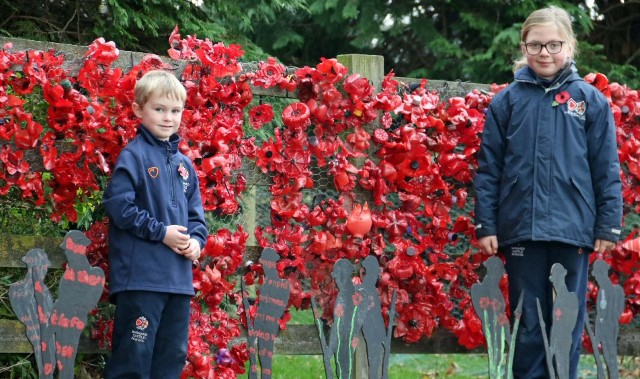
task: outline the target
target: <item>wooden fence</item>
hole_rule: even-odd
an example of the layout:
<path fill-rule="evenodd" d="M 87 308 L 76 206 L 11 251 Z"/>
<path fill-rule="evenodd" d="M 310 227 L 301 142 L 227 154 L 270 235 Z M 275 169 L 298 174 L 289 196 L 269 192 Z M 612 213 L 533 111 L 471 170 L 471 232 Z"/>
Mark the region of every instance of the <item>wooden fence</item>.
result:
<path fill-rule="evenodd" d="M 52 264 L 50 269 L 59 269 L 64 261 L 64 255 L 59 246 L 61 239 L 29 236 L 0 235 L 0 268 L 15 268 L 24 267 L 21 257 L 32 248 L 43 248 L 47 253 Z M 288 325 L 286 330 L 280 333 L 275 344 L 275 353 L 285 355 L 322 355 L 316 327 L 312 325 Z M 391 352 L 395 354 L 423 354 L 480 352 L 480 349 L 470 351 L 458 344 L 456 339 L 450 332 L 438 329 L 431 338 L 425 338 L 416 344 L 406 344 L 397 339 L 393 339 Z M 78 70 L 87 47 L 0 37 L 0 45 L 11 42 L 15 51 L 30 50 L 47 51 L 52 49 L 65 55 L 65 69 L 72 74 Z M 349 69 L 349 73 L 357 73 L 369 79 L 378 90 L 384 77 L 384 62 L 381 56 L 348 54 L 336 58 Z M 5 320 L 0 320 L 0 353 L 31 353 L 32 348 L 25 335 L 23 325 L 17 320 Z M 443 98 L 464 95 L 474 89 L 488 90 L 490 85 L 454 81 L 428 80 L 428 89 L 438 90 Z M 620 355 L 635 356 L 640 354 L 640 331 L 629 328 L 623 328 L 618 343 L 618 351 Z M 126 71 L 142 59 L 145 53 L 121 51 L 120 56 L 114 65 Z M 278 88 L 266 89 L 255 87 L 252 92 L 257 96 L 295 97 L 289 93 Z M 255 203 L 243 205 L 245 217 L 243 223 L 250 232 L 255 226 Z M 108 353 L 99 348 L 95 342 L 83 336 L 80 342 L 80 351 L 87 353 Z M 244 259 L 256 261 L 258 257 L 258 250 L 249 248 L 249 253 Z M 396 77 L 398 81 L 406 83 L 416 82 L 420 79 Z M 6 299 L 8 289 L 0 287 L 0 300 Z M 172 61 L 176 66 L 176 74 L 181 73 L 185 65 Z M 365 371 L 358 371 L 358 378 L 363 377 Z M 242 336 L 238 341 L 246 340 L 246 336 Z M 251 62 L 244 67 L 250 69 Z"/>

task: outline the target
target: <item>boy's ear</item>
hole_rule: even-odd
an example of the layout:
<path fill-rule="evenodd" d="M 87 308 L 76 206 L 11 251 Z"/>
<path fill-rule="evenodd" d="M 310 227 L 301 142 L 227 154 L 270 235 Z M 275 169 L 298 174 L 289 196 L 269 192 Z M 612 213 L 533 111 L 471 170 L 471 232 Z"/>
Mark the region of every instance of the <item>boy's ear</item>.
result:
<path fill-rule="evenodd" d="M 138 104 L 134 102 L 132 105 L 132 109 L 135 115 L 139 118 L 143 117 L 142 116 L 142 106 L 141 108 Z"/>

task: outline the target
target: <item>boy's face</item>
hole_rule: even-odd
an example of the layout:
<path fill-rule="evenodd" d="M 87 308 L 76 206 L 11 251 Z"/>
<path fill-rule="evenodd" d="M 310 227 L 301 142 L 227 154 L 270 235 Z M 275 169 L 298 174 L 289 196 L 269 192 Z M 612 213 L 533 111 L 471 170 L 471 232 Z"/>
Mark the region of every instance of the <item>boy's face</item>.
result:
<path fill-rule="evenodd" d="M 133 103 L 133 111 L 150 133 L 158 139 L 164 141 L 168 140 L 172 134 L 176 133 L 180 126 L 183 109 L 183 103 L 179 100 L 163 95 L 152 94 L 148 99 L 146 103 L 141 107 L 137 103 Z"/>

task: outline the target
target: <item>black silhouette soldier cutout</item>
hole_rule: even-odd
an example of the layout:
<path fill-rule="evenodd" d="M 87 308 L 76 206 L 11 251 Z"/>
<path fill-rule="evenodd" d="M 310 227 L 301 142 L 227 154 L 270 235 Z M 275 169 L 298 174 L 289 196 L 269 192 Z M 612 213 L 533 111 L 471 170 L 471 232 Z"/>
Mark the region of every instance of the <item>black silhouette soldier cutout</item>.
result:
<path fill-rule="evenodd" d="M 578 311 L 578 302 L 577 295 L 573 292 L 569 292 L 566 286 L 565 278 L 567 271 L 561 264 L 557 263 L 552 266 L 550 280 L 552 282 L 555 292 L 555 299 L 553 304 L 551 329 L 548 345 L 545 341 L 545 346 L 548 369 L 551 377 L 568 378 L 570 369 L 571 334 L 576 324 Z M 545 326 L 539 305 L 539 300 L 537 298 L 540 321 L 544 338 L 546 334 Z M 555 371 L 553 365 L 554 360 L 556 369 Z"/>
<path fill-rule="evenodd" d="M 356 289 L 352 280 L 352 275 L 355 269 L 354 265 L 348 259 L 339 259 L 335 264 L 332 273 L 334 280 L 339 291 L 335 303 L 333 311 L 333 323 L 330 330 L 329 349 L 335 356 L 336 370 L 338 378 L 343 379 L 351 378 L 353 367 L 353 354 L 358 343 L 355 333 L 361 330 L 365 314 L 359 308 L 367 309 L 370 305 L 362 304 L 365 299 L 366 294 L 363 288 Z"/>
<path fill-rule="evenodd" d="M 604 360 L 606 364 L 610 379 L 619 377 L 617 358 L 617 341 L 619 333 L 619 319 L 623 312 L 625 303 L 624 292 L 620 285 L 614 285 L 610 279 L 608 274 L 609 266 L 605 261 L 598 259 L 593 264 L 592 273 L 598 285 L 598 292 L 596 304 L 595 333 L 595 339 L 601 347 Z M 594 350 L 594 354 L 598 354 L 598 350 Z"/>
<path fill-rule="evenodd" d="M 60 247 L 64 249 L 67 265 L 59 285 L 58 296 L 53 305 L 48 327 L 45 334 L 45 340 L 55 339 L 56 359 L 59 379 L 70 379 L 74 377 L 74 365 L 79 339 L 87 322 L 87 313 L 94 308 L 103 292 L 105 278 L 103 270 L 90 265 L 86 257 L 86 248 L 91 242 L 81 231 L 73 230 L 67 233 Z"/>
<path fill-rule="evenodd" d="M 52 308 L 53 301 L 49 290 L 44 281 L 50 263 L 46 254 L 43 249 L 31 249 L 21 260 L 27 265 L 27 272 L 24 279 L 12 284 L 9 288 L 9 298 L 13 311 L 21 322 L 25 325 L 27 337 L 32 345 L 39 374 L 39 378 L 47 379 L 52 378 L 55 361 L 55 353 L 53 340 L 44 340 L 43 337 Z"/>
<path fill-rule="evenodd" d="M 363 293 L 365 297 L 365 305 L 369 306 L 361 309 L 364 314 L 364 322 L 362 325 L 362 331 L 366 344 L 367 357 L 369 370 L 369 378 L 388 378 L 387 367 L 388 362 L 385 362 L 386 351 L 390 349 L 386 341 L 387 330 L 382 315 L 382 311 L 379 294 L 377 290 L 376 284 L 379 278 L 381 271 L 379 264 L 375 256 L 369 255 L 362 261 L 362 266 L 365 270 L 365 274 L 362 279 L 362 283 L 359 287 L 363 289 Z M 393 325 L 393 320 L 390 320 L 390 329 Z"/>
<path fill-rule="evenodd" d="M 506 304 L 502 293 L 499 286 L 501 280 L 505 273 L 504 265 L 499 257 L 493 256 L 482 263 L 486 268 L 486 273 L 482 282 L 473 284 L 471 288 L 471 297 L 475 312 L 481 321 L 489 352 L 488 356 L 490 360 L 490 376 L 500 375 L 504 353 L 504 347 L 511 343 L 510 326 L 508 318 L 505 309 Z"/>
<path fill-rule="evenodd" d="M 259 261 L 262 265 L 265 277 L 260 289 L 258 308 L 253 325 L 247 316 L 247 322 L 249 328 L 248 335 L 251 368 L 249 374 L 249 378 L 258 378 L 258 368 L 256 362 L 256 341 L 257 343 L 257 354 L 259 358 L 262 379 L 271 378 L 272 372 L 272 360 L 274 343 L 279 329 L 279 319 L 284 315 L 290 294 L 290 285 L 288 281 L 279 277 L 276 264 L 280 257 L 273 248 L 264 248 Z M 243 301 L 248 317 L 249 304 L 245 297 Z M 243 283 L 243 297 L 244 295 L 244 280 Z"/>

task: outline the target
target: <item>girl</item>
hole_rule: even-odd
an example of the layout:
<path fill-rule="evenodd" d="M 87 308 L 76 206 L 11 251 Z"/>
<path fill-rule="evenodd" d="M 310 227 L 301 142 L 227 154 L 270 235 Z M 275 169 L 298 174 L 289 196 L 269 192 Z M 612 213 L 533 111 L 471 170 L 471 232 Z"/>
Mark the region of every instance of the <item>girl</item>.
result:
<path fill-rule="evenodd" d="M 568 13 L 556 6 L 534 11 L 523 24 L 520 47 L 523 57 L 514 65 L 515 81 L 494 97 L 488 109 L 474 183 L 477 195 L 475 212 L 476 233 L 480 250 L 487 254 L 504 253 L 509 281 L 510 301 L 513 313 L 520 291 L 524 289 L 524 302 L 517 339 L 513 368 L 515 378 L 547 378 L 545 351 L 536 303 L 539 298 L 548 336 L 552 323 L 553 293 L 549 278 L 552 265 L 559 263 L 567 270 L 566 283 L 568 290 L 577 294 L 579 301 L 577 323 L 572 333 L 572 346 L 570 352 L 570 378 L 576 378 L 584 320 L 589 251 L 603 253 L 612 249 L 620 236 L 622 213 L 621 184 L 613 118 L 607 99 L 594 87 L 584 82 L 578 74 L 573 59 L 576 52 L 576 41 Z"/>

